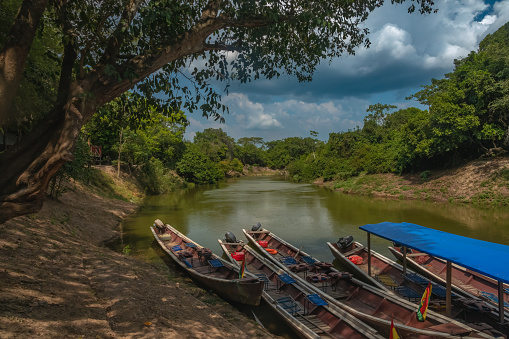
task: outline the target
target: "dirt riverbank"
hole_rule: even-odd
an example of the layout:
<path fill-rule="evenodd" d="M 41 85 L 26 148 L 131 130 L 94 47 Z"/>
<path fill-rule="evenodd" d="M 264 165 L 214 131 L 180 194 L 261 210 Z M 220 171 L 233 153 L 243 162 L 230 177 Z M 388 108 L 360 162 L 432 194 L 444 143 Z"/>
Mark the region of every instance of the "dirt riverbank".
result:
<path fill-rule="evenodd" d="M 196 286 L 180 271 L 140 261 L 110 250 L 101 244 L 117 236 L 117 226 L 122 219 L 137 208 L 136 204 L 101 197 L 82 187 L 77 187 L 61 196 L 60 201 L 47 199 L 42 210 L 37 214 L 16 218 L 0 225 L 0 338 L 226 338 L 241 338 L 272 337 L 269 333 L 220 298 Z"/>
<path fill-rule="evenodd" d="M 509 206 L 509 157 L 500 157 L 489 159 L 479 159 L 454 169 L 427 171 L 416 174 L 397 175 L 393 174 L 362 175 L 341 181 L 325 182 L 318 180 L 314 184 L 322 185 L 334 190 L 350 194 L 356 194 L 383 198 L 404 199 L 414 199 L 455 203 L 469 203 L 490 206 Z"/>

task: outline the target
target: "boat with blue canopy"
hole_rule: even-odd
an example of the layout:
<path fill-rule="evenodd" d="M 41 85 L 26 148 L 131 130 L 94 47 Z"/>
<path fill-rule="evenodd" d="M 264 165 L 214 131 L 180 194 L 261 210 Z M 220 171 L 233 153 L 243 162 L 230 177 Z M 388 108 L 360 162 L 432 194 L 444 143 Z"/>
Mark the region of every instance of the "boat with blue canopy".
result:
<path fill-rule="evenodd" d="M 368 274 L 371 274 L 370 256 L 371 248 L 370 235 L 374 234 L 380 237 L 391 241 L 401 247 L 401 259 L 404 269 L 406 269 L 409 259 L 416 255 L 408 252 L 409 248 L 433 257 L 440 258 L 445 262 L 443 270 L 445 274 L 446 294 L 446 314 L 450 315 L 451 311 L 452 270 L 453 264 L 492 279 L 496 282 L 498 293 L 493 296 L 497 298 L 500 319 L 500 323 L 504 323 L 504 315 L 507 316 L 504 306 L 507 288 L 509 280 L 509 246 L 480 240 L 457 235 L 406 222 L 401 223 L 384 222 L 376 224 L 367 224 L 359 228 L 367 232 L 368 260 Z M 496 260 L 486 260 L 486 258 L 493 258 Z"/>

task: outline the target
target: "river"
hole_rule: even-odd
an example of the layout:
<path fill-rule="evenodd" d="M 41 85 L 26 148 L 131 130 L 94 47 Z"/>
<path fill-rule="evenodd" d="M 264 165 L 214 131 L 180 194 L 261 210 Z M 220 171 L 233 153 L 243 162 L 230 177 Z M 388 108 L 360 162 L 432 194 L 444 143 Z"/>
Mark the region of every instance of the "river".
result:
<path fill-rule="evenodd" d="M 128 245 L 132 255 L 150 261 L 161 261 L 152 247 L 153 237 L 149 229 L 156 217 L 171 225 L 200 244 L 211 249 L 217 254 L 222 255 L 217 239 L 222 238 L 226 232 L 230 231 L 243 241 L 242 228 L 249 228 L 258 222 L 266 228 L 298 247 L 303 246 L 303 250 L 323 261 L 332 261 L 333 257 L 325 243 L 346 235 L 353 235 L 356 240 L 366 243 L 366 233 L 358 228 L 364 224 L 388 221 L 395 222 L 410 222 L 443 231 L 492 242 L 509 245 L 509 210 L 498 208 L 480 208 L 472 206 L 420 201 L 378 199 L 338 193 L 315 185 L 289 182 L 282 177 L 256 177 L 236 178 L 214 185 L 202 186 L 187 190 L 180 190 L 168 195 L 147 197 L 138 212 L 125 219 L 122 225 L 123 237 L 113 246 L 120 251 Z M 371 240 L 373 249 L 392 258 L 387 248 L 390 242 L 372 235 Z"/>

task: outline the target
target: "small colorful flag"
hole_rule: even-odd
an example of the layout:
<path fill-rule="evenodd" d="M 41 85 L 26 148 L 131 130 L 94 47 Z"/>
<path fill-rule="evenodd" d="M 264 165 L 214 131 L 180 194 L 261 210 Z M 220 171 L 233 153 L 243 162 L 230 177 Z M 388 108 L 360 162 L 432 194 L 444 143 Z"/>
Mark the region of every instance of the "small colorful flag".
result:
<path fill-rule="evenodd" d="M 397 332 L 393 322 L 393 318 L 391 315 L 391 322 L 390 335 L 389 339 L 400 339 L 400 337 Z"/>
<path fill-rule="evenodd" d="M 241 268 L 239 272 L 239 277 L 240 279 L 244 278 L 245 266 L 245 255 L 242 260 Z"/>
<path fill-rule="evenodd" d="M 418 321 L 422 322 L 426 320 L 426 315 L 429 304 L 432 288 L 431 282 L 429 281 L 426 289 L 421 299 L 419 307 L 416 313 Z"/>

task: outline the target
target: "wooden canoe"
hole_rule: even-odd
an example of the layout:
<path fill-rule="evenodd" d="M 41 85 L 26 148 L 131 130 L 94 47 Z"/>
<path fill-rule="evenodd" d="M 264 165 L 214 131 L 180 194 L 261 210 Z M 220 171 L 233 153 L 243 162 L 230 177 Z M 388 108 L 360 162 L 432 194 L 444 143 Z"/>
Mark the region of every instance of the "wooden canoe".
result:
<path fill-rule="evenodd" d="M 229 262 L 225 261 L 219 257 L 190 239 L 169 225 L 163 225 L 161 221 L 156 220 L 151 230 L 155 238 L 161 247 L 172 260 L 189 274 L 196 282 L 213 291 L 220 296 L 226 299 L 250 305 L 258 305 L 261 299 L 264 283 L 255 276 L 251 274 L 246 274 L 244 278 L 239 278 L 239 268 Z"/>
<path fill-rule="evenodd" d="M 361 265 L 354 265 L 357 270 L 360 270 L 365 279 L 370 279 L 382 284 L 386 288 L 404 298 L 408 298 L 418 303 L 427 285 L 429 279 L 413 271 L 409 268 L 406 269 L 406 274 L 403 274 L 403 266 L 371 249 L 371 276 L 367 273 L 368 248 L 358 242 L 353 242 L 346 246 L 341 246 L 336 243 L 327 242 L 328 245 L 335 258 L 342 263 L 345 261 L 352 263 L 348 258 L 349 255 L 357 255 L 361 257 L 364 263 Z M 506 320 L 506 324 L 502 326 L 499 323 L 499 316 L 497 308 L 474 296 L 462 296 L 453 291 L 452 318 L 459 319 L 468 323 L 486 323 L 490 326 L 485 326 L 485 330 L 490 332 L 495 335 L 505 332 L 509 332 L 509 319 Z M 432 284 L 432 299 L 430 304 L 430 308 L 437 311 L 445 311 L 445 287 L 437 282 Z M 474 324 L 469 324 L 473 327 L 477 326 Z"/>
<path fill-rule="evenodd" d="M 426 320 L 422 322 L 418 321 L 416 315 L 417 306 L 413 303 L 385 290 L 376 288 L 352 277 L 350 273 L 337 271 L 331 264 L 322 262 L 311 256 L 267 230 L 251 231 L 242 230 L 249 241 L 254 246 L 275 264 L 283 269 L 296 279 L 307 284 L 315 291 L 324 291 L 326 299 L 382 332 L 390 329 L 392 316 L 399 335 L 403 338 L 439 338 L 460 337 L 493 338 L 493 336 L 483 333 L 471 327 L 428 309 Z M 270 254 L 258 243 L 267 241 L 267 248 L 275 250 L 277 254 Z M 294 271 L 298 267 L 292 265 L 308 265 L 310 270 Z M 324 275 L 325 281 L 313 281 L 316 274 Z M 293 258 L 298 264 L 286 265 L 283 261 L 292 262 L 284 258 Z"/>
<path fill-rule="evenodd" d="M 374 276 L 378 274 L 377 267 L 383 266 L 383 262 L 377 255 L 373 255 L 371 260 L 372 268 L 372 276 L 368 276 L 367 259 L 367 249 L 361 244 L 357 242 L 353 242 L 345 247 L 340 249 L 337 243 L 332 243 L 328 242 L 327 244 L 332 253 L 341 266 L 354 275 L 358 279 L 362 281 L 378 288 L 390 291 L 385 284 L 374 278 Z M 348 257 L 355 255 L 359 256 L 363 259 L 363 264 L 354 264 Z"/>
<path fill-rule="evenodd" d="M 375 330 L 333 304 L 325 305 L 314 305 L 308 301 L 307 296 L 316 294 L 305 285 L 296 281 L 289 284 L 282 283 L 279 279 L 281 269 L 243 243 L 229 243 L 218 240 L 225 254 L 233 264 L 240 266 L 242 262 L 234 259 L 231 254 L 242 253 L 245 259 L 246 270 L 257 275 L 266 282 L 265 288 L 262 296 L 269 306 L 274 309 L 287 324 L 302 338 L 319 338 L 323 337 L 340 338 L 375 338 L 380 339 L 384 338 Z"/>
<path fill-rule="evenodd" d="M 498 307 L 498 282 L 493 279 L 455 264 L 452 264 L 451 279 L 453 290 L 457 293 L 466 297 L 478 297 Z M 446 261 L 412 249 L 412 253 L 408 253 L 406 260 L 408 265 L 416 271 L 432 280 L 442 284 L 446 284 Z M 504 293 L 505 313 L 507 318 L 509 315 L 509 286 L 504 283 L 504 289 L 507 293 Z M 403 255 L 400 247 L 391 246 L 389 249 L 394 256 L 399 260 L 403 260 Z M 505 269 L 508 263 L 501 263 L 501 269 Z M 488 260 L 496 260 L 496 258 L 485 258 Z"/>

